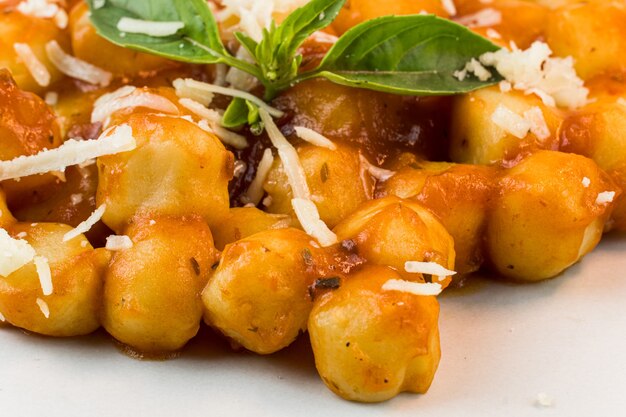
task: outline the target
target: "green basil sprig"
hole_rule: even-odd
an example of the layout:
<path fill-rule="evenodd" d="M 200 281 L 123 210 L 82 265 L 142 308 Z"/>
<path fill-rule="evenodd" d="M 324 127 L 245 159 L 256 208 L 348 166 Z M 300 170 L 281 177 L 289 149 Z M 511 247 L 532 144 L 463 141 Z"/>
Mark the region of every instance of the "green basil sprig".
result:
<path fill-rule="evenodd" d="M 323 77 L 335 83 L 403 95 L 448 95 L 468 92 L 497 83 L 502 78 L 495 72 L 490 80 L 481 81 L 471 75 L 460 81 L 454 74 L 470 60 L 488 52 L 497 51 L 499 47 L 483 37 L 454 22 L 431 15 L 388 16 L 364 22 L 345 33 L 330 50 L 317 69 L 300 73 L 301 58 L 297 50 L 309 35 L 328 26 L 336 17 L 346 0 L 313 0 L 293 12 L 279 25 L 274 24 L 264 31 L 263 39 L 259 42 L 242 33 L 237 33 L 236 38 L 250 53 L 256 62 L 251 63 L 235 58 L 224 46 L 219 36 L 218 26 L 206 0 L 107 0 L 103 7 L 94 8 L 94 0 L 87 0 L 91 10 L 91 19 L 99 34 L 115 44 L 179 61 L 194 63 L 224 63 L 255 76 L 265 88 L 265 99 L 270 100 L 282 91 L 299 82 L 310 78 Z M 161 37 L 129 33 L 121 34 L 116 25 L 122 17 L 158 21 L 181 21 L 185 26 L 174 35 Z M 245 103 L 237 102 L 232 105 L 238 107 L 227 112 L 229 124 L 245 122 L 253 111 L 246 111 Z"/>

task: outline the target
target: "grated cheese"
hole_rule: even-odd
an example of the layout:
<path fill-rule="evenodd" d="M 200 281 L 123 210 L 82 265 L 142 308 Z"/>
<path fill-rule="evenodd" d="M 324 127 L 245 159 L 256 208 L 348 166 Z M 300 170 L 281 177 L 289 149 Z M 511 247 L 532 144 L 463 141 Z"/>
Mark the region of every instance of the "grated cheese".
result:
<path fill-rule="evenodd" d="M 104 214 L 106 209 L 106 205 L 102 204 L 84 221 L 82 222 L 75 228 L 66 233 L 63 238 L 63 242 L 66 242 L 78 236 L 87 232 L 101 219 Z"/>
<path fill-rule="evenodd" d="M 538 393 L 534 403 L 536 407 L 545 408 L 549 408 L 554 406 L 554 400 L 549 396 L 545 393 Z"/>
<path fill-rule="evenodd" d="M 441 0 L 442 6 L 447 13 L 451 16 L 456 16 L 457 12 L 456 6 L 453 0 Z"/>
<path fill-rule="evenodd" d="M 338 238 L 320 218 L 318 210 L 314 203 L 310 200 L 298 198 L 295 198 L 291 200 L 292 205 L 297 217 L 306 233 L 315 238 L 319 242 L 322 247 L 328 247 L 338 242 Z"/>
<path fill-rule="evenodd" d="M 14 43 L 13 46 L 16 53 L 26 67 L 33 78 L 39 86 L 45 87 L 50 85 L 51 75 L 47 68 L 36 56 L 29 45 L 25 43 Z"/>
<path fill-rule="evenodd" d="M 263 185 L 270 171 L 274 161 L 274 158 L 271 149 L 266 148 L 256 170 L 256 175 L 246 192 L 242 200 L 247 203 L 251 203 L 257 206 L 263 197 L 264 193 Z"/>
<path fill-rule="evenodd" d="M 277 127 L 269 113 L 260 108 L 260 115 L 272 144 L 277 150 L 290 184 L 294 198 L 310 200 L 311 196 L 309 188 L 306 179 L 305 173 L 300 161 L 296 150 L 286 139 Z"/>
<path fill-rule="evenodd" d="M 6 319 L 4 315 L 0 312 L 0 322 L 6 322 Z"/>
<path fill-rule="evenodd" d="M 440 283 L 420 283 L 396 279 L 390 279 L 380 288 L 384 291 L 396 291 L 414 294 L 420 296 L 438 296 L 442 291 L 443 289 Z"/>
<path fill-rule="evenodd" d="M 66 167 L 79 164 L 100 156 L 120 153 L 136 149 L 136 142 L 133 136 L 131 127 L 127 125 L 121 125 L 107 129 L 97 140 L 68 140 L 59 147 L 51 150 L 44 150 L 35 155 L 29 156 L 21 156 L 9 161 L 0 161 L 0 181 L 25 177 L 30 175 L 46 173 L 52 171 L 63 171 Z"/>
<path fill-rule="evenodd" d="M 0 276 L 7 277 L 11 274 L 32 261 L 36 254 L 34 248 L 25 240 L 12 238 L 5 229 L 0 228 Z"/>
<path fill-rule="evenodd" d="M 153 21 L 143 20 L 125 17 L 122 17 L 118 22 L 116 27 L 120 32 L 142 34 L 155 37 L 167 37 L 176 34 L 179 30 L 184 28 L 185 24 L 181 21 Z"/>
<path fill-rule="evenodd" d="M 538 106 L 533 106 L 528 110 L 524 112 L 524 117 L 530 124 L 530 130 L 540 141 L 544 141 L 549 138 L 551 134 L 544 117 L 542 110 Z"/>
<path fill-rule="evenodd" d="M 231 146 L 236 149 L 244 149 L 249 146 L 247 139 L 243 136 L 230 131 L 219 125 L 221 123 L 222 117 L 217 111 L 207 108 L 200 103 L 188 98 L 181 98 L 178 103 L 208 123 L 205 127 L 200 123 L 197 124 L 202 128 L 214 134 L 224 143 Z"/>
<path fill-rule="evenodd" d="M 492 75 L 481 63 L 474 58 L 473 58 L 468 62 L 467 62 L 464 68 L 459 71 L 455 71 L 453 75 L 458 79 L 462 81 L 467 77 L 468 73 L 472 73 L 481 81 L 486 81 L 490 79 Z"/>
<path fill-rule="evenodd" d="M 285 15 L 306 4 L 310 0 L 221 0 L 222 8 L 214 13 L 218 22 L 237 21 L 228 28 L 234 32 L 239 31 L 243 31 L 258 42 L 262 39 L 263 33 L 263 29 L 269 28 L 273 19 L 279 19 L 281 15 Z"/>
<path fill-rule="evenodd" d="M 39 279 L 42 290 L 43 295 L 47 296 L 53 294 L 53 286 L 51 272 L 49 264 L 47 258 L 40 256 L 34 256 L 34 262 Z"/>
<path fill-rule="evenodd" d="M 238 97 L 253 103 L 274 117 L 281 117 L 285 114 L 283 112 L 268 105 L 264 101 L 253 95 L 247 92 L 239 90 L 198 81 L 191 79 L 179 79 L 174 81 L 174 86 L 184 83 L 186 87 L 201 92 L 215 93 L 233 97 Z"/>
<path fill-rule="evenodd" d="M 501 104 L 499 104 L 491 117 L 492 122 L 506 132 L 512 134 L 512 135 L 521 139 L 527 135 L 532 125 L 523 117 L 514 112 L 507 107 Z"/>
<path fill-rule="evenodd" d="M 40 18 L 53 18 L 57 14 L 59 10 L 59 6 L 53 2 L 49 2 L 48 0 L 24 0 L 17 5 L 17 10 L 21 13 L 25 15 Z"/>
<path fill-rule="evenodd" d="M 483 54 L 479 59 L 484 66 L 493 67 L 509 82 L 514 89 L 538 95 L 546 105 L 563 107 L 574 109 L 587 104 L 589 91 L 584 85 L 584 81 L 579 78 L 574 68 L 574 62 L 572 57 L 563 58 L 551 57 L 552 51 L 545 42 L 536 41 L 526 50 L 520 50 L 513 43 L 510 51 L 506 49 Z"/>
<path fill-rule="evenodd" d="M 74 78 L 93 84 L 103 86 L 109 85 L 112 79 L 113 75 L 109 72 L 99 68 L 91 64 L 81 60 L 66 53 L 54 39 L 46 44 L 45 48 L 49 59 L 57 68 L 62 73 Z"/>
<path fill-rule="evenodd" d="M 319 147 L 323 147 L 328 149 L 335 150 L 337 149 L 337 146 L 330 140 L 319 133 L 311 129 L 304 127 L 299 126 L 295 126 L 294 129 L 298 137 L 307 142 Z"/>
<path fill-rule="evenodd" d="M 133 247 L 133 243 L 129 236 L 125 235 L 111 235 L 106 238 L 106 242 L 105 249 L 112 251 L 120 251 L 129 249 Z"/>
<path fill-rule="evenodd" d="M 616 195 L 616 192 L 612 191 L 607 191 L 599 193 L 595 201 L 597 205 L 605 205 L 613 202 Z"/>
<path fill-rule="evenodd" d="M 213 102 L 214 94 L 210 92 L 200 91 L 196 89 L 188 87 L 183 79 L 176 79 L 173 83 L 174 89 L 177 96 L 182 99 L 190 99 L 194 101 L 199 103 L 204 106 L 207 107 Z"/>
<path fill-rule="evenodd" d="M 40 309 L 40 310 L 46 319 L 49 318 L 50 314 L 49 306 L 48 305 L 45 301 L 40 298 L 36 298 L 36 303 Z"/>
<path fill-rule="evenodd" d="M 97 10 L 105 6 L 106 2 L 106 0 L 93 0 L 93 8 Z"/>
<path fill-rule="evenodd" d="M 138 90 L 134 88 L 129 94 L 123 95 L 117 92 L 106 94 L 94 103 L 94 108 L 92 112 L 91 119 L 91 123 L 104 122 L 114 113 L 127 108 L 144 107 L 153 110 L 169 114 L 179 114 L 178 107 L 168 99 L 160 95 L 144 91 Z M 125 91 L 130 91 L 130 89 L 125 89 Z"/>
<path fill-rule="evenodd" d="M 361 167 L 364 171 L 369 173 L 373 177 L 379 181 L 383 182 L 388 180 L 396 174 L 396 172 L 378 167 L 372 164 L 361 154 L 359 154 L 360 161 Z"/>
<path fill-rule="evenodd" d="M 584 177 L 581 182 L 584 188 L 588 188 L 590 186 L 591 182 L 591 181 L 588 177 Z"/>
<path fill-rule="evenodd" d="M 53 91 L 50 91 L 45 94 L 44 102 L 45 101 L 47 105 L 51 106 L 55 106 L 58 102 L 59 97 L 58 93 Z"/>
<path fill-rule="evenodd" d="M 407 261 L 404 266 L 406 272 L 412 273 L 416 273 L 433 275 L 439 277 L 440 281 L 446 278 L 457 274 L 455 271 L 449 270 L 442 266 L 438 264 L 433 262 L 429 262 Z"/>
<path fill-rule="evenodd" d="M 470 28 L 479 27 L 483 27 L 494 26 L 498 25 L 502 23 L 502 16 L 501 12 L 495 9 L 491 8 L 485 8 L 475 13 L 468 15 L 463 16 L 455 19 L 456 22 Z"/>

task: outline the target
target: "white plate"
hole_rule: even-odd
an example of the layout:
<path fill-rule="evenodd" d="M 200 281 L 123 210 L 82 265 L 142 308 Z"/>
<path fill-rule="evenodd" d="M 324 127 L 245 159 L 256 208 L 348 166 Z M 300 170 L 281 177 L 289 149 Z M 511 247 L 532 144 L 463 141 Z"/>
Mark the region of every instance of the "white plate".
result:
<path fill-rule="evenodd" d="M 230 351 L 225 342 L 206 331 L 185 350 L 180 358 L 163 362 L 144 362 L 131 359 L 120 353 L 103 332 L 84 338 L 60 340 L 26 335 L 16 329 L 0 329 L 0 416 L 86 417 L 141 416 L 159 417 L 210 416 L 325 416 L 429 416 L 613 416 L 624 415 L 626 407 L 626 263 L 626 236 L 605 239 L 598 250 L 558 279 L 534 285 L 516 285 L 476 279 L 461 290 L 450 291 L 441 297 L 442 311 L 441 320 L 443 359 L 430 392 L 424 396 L 404 394 L 384 404 L 366 405 L 343 401 L 326 389 L 316 374 L 311 353 L 305 338 L 281 353 L 268 357 Z M 535 403 L 539 393 L 544 393 L 554 402 L 550 408 L 539 408 Z"/>

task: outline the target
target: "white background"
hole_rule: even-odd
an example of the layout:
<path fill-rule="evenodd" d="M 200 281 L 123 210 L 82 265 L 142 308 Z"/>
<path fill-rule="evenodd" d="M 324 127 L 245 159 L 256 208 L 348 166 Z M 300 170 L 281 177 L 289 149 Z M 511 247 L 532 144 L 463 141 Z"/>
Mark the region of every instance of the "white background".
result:
<path fill-rule="evenodd" d="M 626 236 L 606 238 L 598 250 L 557 279 L 534 285 L 518 285 L 474 278 L 463 289 L 446 292 L 441 298 L 442 312 L 440 323 L 443 355 L 439 370 L 430 391 L 424 396 L 404 394 L 384 404 L 368 405 L 346 402 L 333 395 L 318 379 L 306 336 L 284 352 L 268 357 L 232 352 L 224 341 L 206 330 L 185 349 L 180 358 L 163 362 L 135 361 L 121 353 L 103 332 L 84 338 L 60 340 L 26 335 L 17 329 L 0 329 L 0 416 L 65 416 L 105 417 L 120 416 L 182 417 L 187 416 L 342 416 L 503 416 L 626 416 Z M 544 393 L 555 402 L 551 408 L 538 407 L 535 403 L 538 393 Z"/>

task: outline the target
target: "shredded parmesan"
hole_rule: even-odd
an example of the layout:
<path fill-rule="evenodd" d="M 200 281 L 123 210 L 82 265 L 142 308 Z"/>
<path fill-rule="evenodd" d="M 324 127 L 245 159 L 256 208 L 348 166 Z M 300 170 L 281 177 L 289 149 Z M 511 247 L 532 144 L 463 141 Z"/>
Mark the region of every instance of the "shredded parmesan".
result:
<path fill-rule="evenodd" d="M 49 306 L 48 305 L 45 301 L 40 298 L 36 298 L 36 303 L 40 309 L 40 310 L 46 319 L 49 318 L 50 314 Z"/>
<path fill-rule="evenodd" d="M 380 288 L 384 291 L 396 291 L 414 294 L 420 296 L 438 296 L 442 291 L 442 286 L 438 283 L 420 283 L 396 279 L 390 279 Z"/>
<path fill-rule="evenodd" d="M 247 92 L 231 88 L 224 87 L 212 84 L 206 83 L 191 79 L 179 79 L 174 81 L 174 86 L 178 85 L 181 86 L 183 82 L 185 86 L 198 92 L 202 92 L 215 93 L 228 96 L 237 97 L 250 101 L 274 117 L 282 117 L 284 113 L 283 112 L 268 105 L 261 99 Z"/>
<path fill-rule="evenodd" d="M 310 200 L 311 194 L 306 179 L 305 173 L 300 161 L 296 150 L 286 139 L 277 127 L 269 113 L 260 108 L 260 115 L 272 144 L 277 150 L 290 184 L 294 198 Z"/>
<path fill-rule="evenodd" d="M 591 181 L 588 177 L 584 177 L 581 182 L 584 188 L 589 188 Z"/>
<path fill-rule="evenodd" d="M 457 272 L 449 270 L 442 266 L 438 264 L 433 262 L 429 262 L 407 261 L 404 267 L 406 272 L 412 273 L 416 273 L 433 275 L 439 277 L 440 281 L 446 278 L 457 274 L 455 273 Z"/>
<path fill-rule="evenodd" d="M 93 8 L 97 10 L 105 6 L 106 2 L 106 0 L 93 0 Z"/>
<path fill-rule="evenodd" d="M 155 37 L 167 37 L 176 34 L 179 30 L 184 28 L 185 24 L 181 21 L 152 21 L 136 19 L 126 17 L 122 17 L 117 24 L 117 29 L 121 32 L 143 34 Z"/>
<path fill-rule="evenodd" d="M 77 227 L 66 233 L 63 238 L 63 242 L 68 241 L 76 237 L 89 231 L 102 217 L 106 209 L 106 205 L 102 204 L 84 221 L 80 223 Z"/>
<path fill-rule="evenodd" d="M 494 26 L 498 25 L 502 23 L 502 16 L 501 12 L 495 9 L 491 8 L 485 8 L 475 13 L 457 18 L 456 21 L 458 23 L 471 28 L 478 27 L 483 27 Z"/>
<path fill-rule="evenodd" d="M 58 93 L 53 91 L 50 91 L 46 93 L 44 100 L 48 106 L 54 106 L 58 103 L 58 99 L 59 97 Z"/>
<path fill-rule="evenodd" d="M 44 150 L 35 155 L 29 156 L 21 156 L 9 161 L 0 161 L 0 181 L 24 177 L 31 175 L 46 173 L 52 171 L 63 171 L 66 167 L 79 164 L 97 157 L 129 151 L 135 149 L 136 143 L 130 126 L 124 124 L 107 129 L 97 140 L 69 140 L 59 147 L 51 150 Z"/>
<path fill-rule="evenodd" d="M 25 43 L 15 43 L 13 46 L 16 53 L 22 61 L 37 84 L 43 87 L 50 85 L 51 75 L 47 68 L 36 56 L 29 45 Z"/>
<path fill-rule="evenodd" d="M 0 311 L 0 322 L 5 322 L 6 320 L 6 319 L 2 313 Z"/>
<path fill-rule="evenodd" d="M 215 12 L 216 19 L 220 22 L 234 22 L 229 26 L 229 30 L 236 31 L 242 31 L 246 33 L 256 41 L 261 41 L 263 34 L 263 29 L 269 28 L 273 19 L 280 20 L 279 18 L 288 14 L 297 8 L 306 4 L 310 0 L 221 0 L 222 8 Z"/>
<path fill-rule="evenodd" d="M 378 167 L 372 164 L 361 154 L 359 154 L 361 167 L 373 177 L 379 181 L 384 182 L 388 180 L 396 174 L 396 172 Z"/>
<path fill-rule="evenodd" d="M 447 13 L 451 16 L 456 16 L 457 12 L 456 6 L 453 0 L 441 0 L 442 6 Z"/>
<path fill-rule="evenodd" d="M 607 191 L 599 193 L 596 199 L 596 204 L 599 205 L 605 205 L 613 202 L 616 195 L 616 192 L 612 191 Z"/>
<path fill-rule="evenodd" d="M 494 67 L 511 85 L 514 89 L 537 95 L 549 106 L 556 106 L 574 109 L 587 104 L 589 91 L 584 85 L 584 81 L 579 78 L 574 68 L 574 62 L 572 57 L 562 58 L 552 57 L 552 49 L 544 42 L 536 41 L 526 50 L 520 50 L 515 45 L 511 45 L 512 50 L 502 49 L 498 51 L 483 54 L 479 59 L 484 66 Z"/>
<path fill-rule="evenodd" d="M 554 401 L 550 396 L 545 393 L 538 393 L 534 403 L 536 407 L 543 408 L 549 408 L 554 406 Z"/>
<path fill-rule="evenodd" d="M 310 200 L 298 198 L 294 198 L 291 202 L 297 217 L 306 233 L 315 238 L 319 242 L 322 247 L 327 247 L 337 243 L 338 239 L 337 237 L 320 218 L 318 210 L 314 203 Z"/>
<path fill-rule="evenodd" d="M 36 254 L 35 250 L 27 241 L 19 239 L 12 238 L 5 229 L 0 228 L 0 276 L 7 277 L 11 274 L 32 261 Z"/>
<path fill-rule="evenodd" d="M 462 81 L 467 77 L 468 73 L 472 73 L 481 81 L 486 81 L 490 79 L 492 75 L 480 62 L 473 58 L 465 64 L 467 65 L 463 69 L 459 71 L 455 71 L 453 75 L 458 79 Z"/>
<path fill-rule="evenodd" d="M 257 206 L 263 197 L 264 193 L 263 185 L 270 171 L 274 161 L 274 158 L 271 149 L 265 149 L 265 150 L 256 170 L 256 175 L 245 194 L 243 197 L 243 201 L 247 203 L 251 203 Z"/>
<path fill-rule="evenodd" d="M 500 104 L 493 113 L 491 117 L 492 122 L 508 133 L 512 134 L 512 135 L 521 139 L 527 135 L 532 125 L 523 117 L 514 112 L 504 105 Z"/>
<path fill-rule="evenodd" d="M 91 123 L 103 122 L 114 113 L 120 110 L 128 108 L 143 107 L 153 110 L 169 114 L 179 114 L 178 107 L 168 99 L 160 95 L 141 90 L 133 89 L 133 91 L 126 95 L 121 95 L 116 92 L 105 94 L 109 97 L 102 97 L 95 103 L 91 118 Z"/>
<path fill-rule="evenodd" d="M 111 73 L 79 59 L 68 54 L 61 48 L 57 41 L 54 40 L 47 43 L 45 48 L 49 59 L 57 68 L 61 72 L 69 76 L 95 85 L 106 86 L 110 84 L 113 76 Z"/>
<path fill-rule="evenodd" d="M 173 83 L 174 89 L 177 96 L 182 99 L 190 99 L 201 104 L 202 106 L 207 107 L 212 103 L 214 97 L 213 93 L 204 91 L 200 91 L 196 89 L 188 87 L 183 79 L 176 79 Z"/>
<path fill-rule="evenodd" d="M 129 249 L 133 247 L 133 243 L 129 236 L 125 235 L 111 235 L 106 238 L 106 242 L 105 249 L 112 251 L 120 251 Z"/>
<path fill-rule="evenodd" d="M 182 106 L 189 110 L 197 116 L 210 124 L 205 127 L 199 123 L 200 127 L 213 133 L 224 143 L 233 147 L 236 149 L 244 149 L 249 146 L 246 138 L 243 136 L 230 131 L 224 128 L 219 124 L 223 118 L 217 111 L 207 108 L 200 103 L 188 98 L 182 98 L 178 100 Z"/>
<path fill-rule="evenodd" d="M 53 2 L 46 0 L 24 0 L 17 5 L 17 10 L 21 13 L 25 15 L 40 18 L 53 18 L 59 11 L 59 6 Z"/>
<path fill-rule="evenodd" d="M 530 124 L 530 130 L 540 141 L 544 141 L 551 136 L 550 130 L 545 120 L 542 110 L 538 106 L 533 106 L 528 110 L 524 112 L 524 117 Z"/>
<path fill-rule="evenodd" d="M 34 256 L 34 262 L 39 279 L 43 294 L 45 296 L 51 295 L 53 292 L 53 286 L 51 272 L 50 267 L 48 261 L 45 257 L 39 256 Z"/>
<path fill-rule="evenodd" d="M 299 138 L 316 146 L 322 147 L 333 150 L 337 150 L 337 146 L 330 140 L 319 133 L 311 129 L 304 127 L 298 126 L 294 127 L 296 133 Z"/>

